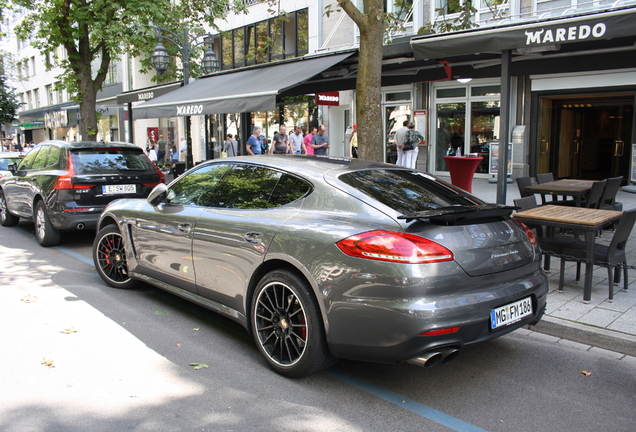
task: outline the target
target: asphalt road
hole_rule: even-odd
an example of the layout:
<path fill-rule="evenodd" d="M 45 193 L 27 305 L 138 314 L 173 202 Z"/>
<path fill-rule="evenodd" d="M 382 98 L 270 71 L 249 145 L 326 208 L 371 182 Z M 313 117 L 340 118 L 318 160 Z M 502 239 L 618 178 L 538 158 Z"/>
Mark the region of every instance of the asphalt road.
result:
<path fill-rule="evenodd" d="M 93 231 L 66 235 L 58 248 L 41 248 L 32 236 L 33 224 L 23 223 L 14 228 L 0 227 L 0 432 L 200 431 L 458 431 L 633 431 L 636 418 L 636 359 L 523 330 L 474 347 L 466 347 L 454 362 L 425 370 L 408 364 L 386 365 L 341 360 L 331 370 L 302 379 L 285 379 L 269 370 L 245 331 L 227 319 L 149 286 L 129 291 L 107 288 L 95 271 L 90 257 Z M 192 363 L 208 365 L 196 370 Z"/>

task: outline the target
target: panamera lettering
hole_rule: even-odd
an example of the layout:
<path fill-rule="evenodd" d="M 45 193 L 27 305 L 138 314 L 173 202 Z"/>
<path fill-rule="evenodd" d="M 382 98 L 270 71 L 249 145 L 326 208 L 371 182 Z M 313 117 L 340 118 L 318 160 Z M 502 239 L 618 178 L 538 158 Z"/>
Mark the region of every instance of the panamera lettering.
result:
<path fill-rule="evenodd" d="M 492 237 L 503 235 L 508 235 L 513 234 L 513 230 L 501 230 L 503 231 L 492 232 L 488 232 L 471 235 L 473 239 L 477 238 L 481 238 Z"/>
<path fill-rule="evenodd" d="M 203 110 L 203 105 L 184 105 L 180 106 L 177 106 L 177 115 L 180 116 L 195 115 L 202 114 Z"/>
<path fill-rule="evenodd" d="M 591 36 L 595 38 L 600 38 L 606 33 L 607 27 L 605 23 L 597 23 L 592 27 L 588 25 L 575 26 L 566 28 L 548 29 L 542 29 L 534 31 L 526 31 L 526 45 L 538 44 L 542 44 L 581 40 L 586 39 Z"/>
<path fill-rule="evenodd" d="M 511 251 L 503 253 L 493 253 L 491 257 L 491 259 L 498 258 L 500 258 L 508 256 L 515 254 L 518 254 L 519 252 L 518 250 L 514 250 L 512 251 Z"/>

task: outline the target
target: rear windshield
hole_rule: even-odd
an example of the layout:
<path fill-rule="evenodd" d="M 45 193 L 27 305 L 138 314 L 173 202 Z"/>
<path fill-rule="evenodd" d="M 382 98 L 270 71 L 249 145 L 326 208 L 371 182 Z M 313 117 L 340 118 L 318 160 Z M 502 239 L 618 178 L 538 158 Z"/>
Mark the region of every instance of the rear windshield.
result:
<path fill-rule="evenodd" d="M 344 174 L 339 176 L 339 180 L 371 197 L 376 200 L 402 214 L 411 214 L 419 211 L 430 210 L 455 205 L 471 205 L 484 204 L 484 202 L 473 196 L 465 193 L 460 193 L 454 188 L 426 174 L 413 171 L 401 170 L 363 170 Z"/>
<path fill-rule="evenodd" d="M 14 158 L 0 158 L 0 170 L 8 170 L 8 166 L 14 163 L 19 163 L 22 159 L 18 157 Z"/>
<path fill-rule="evenodd" d="M 155 171 L 149 159 L 140 151 L 136 151 L 128 149 L 88 149 L 86 150 L 76 150 L 72 151 L 72 156 L 74 171 L 77 174 L 91 174 L 118 173 L 130 171 Z"/>

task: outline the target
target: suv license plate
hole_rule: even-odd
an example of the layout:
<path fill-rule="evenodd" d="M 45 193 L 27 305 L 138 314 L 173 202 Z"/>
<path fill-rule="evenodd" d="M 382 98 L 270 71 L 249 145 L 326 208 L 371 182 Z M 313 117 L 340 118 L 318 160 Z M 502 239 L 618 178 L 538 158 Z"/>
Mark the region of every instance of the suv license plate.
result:
<path fill-rule="evenodd" d="M 526 298 L 495 309 L 490 312 L 491 324 L 492 329 L 512 324 L 524 318 L 525 317 L 533 314 L 531 297 Z"/>
<path fill-rule="evenodd" d="M 110 194 L 116 194 L 135 193 L 137 192 L 136 185 L 132 184 L 128 184 L 124 185 L 102 185 L 103 194 L 107 195 Z"/>

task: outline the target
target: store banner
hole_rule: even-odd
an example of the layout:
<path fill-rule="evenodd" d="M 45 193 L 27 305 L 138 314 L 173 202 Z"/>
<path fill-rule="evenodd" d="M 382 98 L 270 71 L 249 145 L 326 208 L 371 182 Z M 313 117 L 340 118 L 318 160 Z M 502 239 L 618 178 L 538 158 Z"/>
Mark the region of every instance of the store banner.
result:
<path fill-rule="evenodd" d="M 319 93 L 315 95 L 315 104 L 317 105 L 336 106 L 340 106 L 340 101 L 339 92 L 326 92 L 324 93 Z"/>

